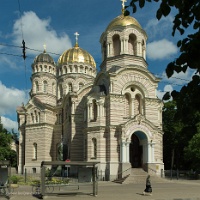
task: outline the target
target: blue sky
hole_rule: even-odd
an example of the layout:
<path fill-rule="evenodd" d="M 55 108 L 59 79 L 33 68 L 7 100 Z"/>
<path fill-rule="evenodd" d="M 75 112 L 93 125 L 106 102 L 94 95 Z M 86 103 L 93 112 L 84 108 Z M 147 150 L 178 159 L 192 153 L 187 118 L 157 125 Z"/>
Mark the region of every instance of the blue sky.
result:
<path fill-rule="evenodd" d="M 43 51 L 43 45 L 46 44 L 48 53 L 54 58 L 55 62 L 57 62 L 59 55 L 76 44 L 74 32 L 79 32 L 79 46 L 89 52 L 94 58 L 98 68 L 101 62 L 101 47 L 99 41 L 101 35 L 111 21 L 121 13 L 122 4 L 120 0 L 1 0 L 0 15 L 0 111 L 0 115 L 5 128 L 9 130 L 13 128 L 17 133 L 17 119 L 16 108 L 23 103 L 27 103 L 28 93 L 31 88 L 31 65 L 36 55 Z M 191 79 L 192 72 L 190 70 L 185 74 L 174 74 L 173 78 L 167 79 L 165 73 L 165 69 L 168 63 L 173 60 L 178 56 L 178 50 L 176 44 L 180 36 L 176 33 L 175 38 L 171 36 L 172 29 L 173 13 L 159 21 L 156 19 L 155 15 L 158 5 L 157 3 L 148 3 L 146 7 L 138 10 L 136 14 L 131 13 L 131 16 L 136 18 L 148 35 L 147 48 L 147 57 L 148 69 L 154 74 L 162 79 L 159 85 L 157 94 L 160 99 L 165 91 L 170 91 L 174 89 L 178 90 Z M 24 62 L 22 56 L 22 39 L 24 39 L 27 48 L 26 53 L 27 57 Z M 131 1 L 127 0 L 126 6 Z"/>

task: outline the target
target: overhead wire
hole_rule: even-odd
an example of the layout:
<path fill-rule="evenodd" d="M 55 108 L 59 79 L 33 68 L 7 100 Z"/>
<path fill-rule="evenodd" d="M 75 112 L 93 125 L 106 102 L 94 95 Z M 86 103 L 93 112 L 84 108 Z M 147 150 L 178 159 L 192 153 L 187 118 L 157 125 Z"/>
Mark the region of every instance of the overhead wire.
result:
<path fill-rule="evenodd" d="M 18 0 L 19 17 L 20 19 L 21 32 L 22 40 L 22 46 L 21 46 L 23 53 L 24 64 L 25 76 L 25 86 L 27 99 L 28 99 L 28 95 L 27 82 L 27 74 L 26 59 L 25 61 L 26 57 L 26 48 L 24 38 L 23 31 L 22 20 L 21 9 L 20 0 Z"/>

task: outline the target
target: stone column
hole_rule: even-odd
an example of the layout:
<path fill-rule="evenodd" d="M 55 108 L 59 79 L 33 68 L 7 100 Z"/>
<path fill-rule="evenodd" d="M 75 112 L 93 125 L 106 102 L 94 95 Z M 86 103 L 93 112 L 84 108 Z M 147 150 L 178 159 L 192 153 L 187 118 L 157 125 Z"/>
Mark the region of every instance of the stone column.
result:
<path fill-rule="evenodd" d="M 121 44 L 121 47 L 120 54 L 123 54 L 124 52 L 124 40 L 122 39 L 120 40 Z"/>
<path fill-rule="evenodd" d="M 130 158 L 130 141 L 127 141 L 126 144 L 126 162 L 129 163 L 130 162 L 129 158 L 130 160 L 129 156 Z"/>
<path fill-rule="evenodd" d="M 110 57 L 110 43 L 107 43 L 107 56 Z"/>
<path fill-rule="evenodd" d="M 121 147 L 120 156 L 120 161 L 123 163 L 127 162 L 126 161 L 126 145 L 124 140 L 122 139 L 120 147 Z"/>
<path fill-rule="evenodd" d="M 151 163 L 152 160 L 151 155 L 152 155 L 151 152 L 151 142 L 149 142 L 148 145 L 147 149 L 148 147 L 148 154 L 147 163 Z"/>

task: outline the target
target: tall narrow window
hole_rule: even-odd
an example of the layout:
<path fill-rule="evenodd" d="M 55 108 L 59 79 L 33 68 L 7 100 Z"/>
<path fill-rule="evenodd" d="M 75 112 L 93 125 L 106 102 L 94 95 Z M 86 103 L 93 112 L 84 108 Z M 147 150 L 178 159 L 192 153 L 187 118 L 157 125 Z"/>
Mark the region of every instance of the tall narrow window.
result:
<path fill-rule="evenodd" d="M 83 83 L 79 83 L 79 90 L 83 87 Z"/>
<path fill-rule="evenodd" d="M 38 93 L 39 89 L 39 85 L 38 81 L 35 81 L 35 92 Z"/>
<path fill-rule="evenodd" d="M 43 84 L 43 92 L 46 93 L 47 91 L 47 81 L 44 81 Z"/>
<path fill-rule="evenodd" d="M 113 51 L 114 49 L 113 53 L 114 51 L 114 56 L 120 55 L 121 49 L 121 45 L 119 35 L 114 35 L 113 38 Z"/>
<path fill-rule="evenodd" d="M 130 94 L 126 93 L 125 96 L 125 115 L 126 117 L 130 117 L 131 115 L 131 99 Z"/>
<path fill-rule="evenodd" d="M 140 114 L 141 114 L 142 109 L 141 102 L 141 97 L 137 94 L 135 97 L 135 101 L 134 106 L 135 110 L 134 111 L 135 115 Z"/>
<path fill-rule="evenodd" d="M 33 159 L 36 160 L 37 160 L 37 143 L 33 143 Z"/>
<path fill-rule="evenodd" d="M 69 83 L 68 88 L 69 88 L 69 92 L 72 92 L 73 90 L 72 85 L 73 84 Z"/>
<path fill-rule="evenodd" d="M 97 158 L 97 142 L 96 138 L 92 138 L 92 158 L 95 159 Z"/>
<path fill-rule="evenodd" d="M 97 104 L 96 100 L 93 100 L 92 106 L 94 107 L 92 108 L 93 114 L 93 121 L 96 121 L 97 119 Z"/>
<path fill-rule="evenodd" d="M 131 55 L 136 55 L 137 54 L 136 49 L 137 51 L 136 44 L 136 36 L 133 34 L 132 33 L 129 37 L 128 44 L 128 53 Z"/>

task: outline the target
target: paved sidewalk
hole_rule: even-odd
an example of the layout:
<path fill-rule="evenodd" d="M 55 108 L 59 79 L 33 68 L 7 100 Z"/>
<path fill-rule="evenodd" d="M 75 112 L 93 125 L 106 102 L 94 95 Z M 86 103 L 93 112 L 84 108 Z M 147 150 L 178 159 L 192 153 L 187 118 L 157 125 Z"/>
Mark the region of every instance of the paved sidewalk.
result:
<path fill-rule="evenodd" d="M 170 180 L 165 182 L 159 183 L 152 183 L 153 192 L 151 196 L 143 196 L 143 192 L 145 188 L 145 184 L 118 184 L 110 182 L 99 182 L 98 195 L 94 197 L 88 193 L 92 193 L 92 187 L 88 188 L 89 187 L 80 188 L 80 191 L 74 188 L 66 195 L 48 196 L 44 199 L 60 200 L 64 200 L 68 199 L 72 200 L 93 199 L 93 198 L 101 200 L 141 200 L 145 199 L 152 200 L 200 200 L 200 181 L 190 180 L 185 181 L 181 180 Z M 36 200 L 39 198 L 33 195 L 31 186 L 19 186 L 14 192 L 11 196 L 11 200 Z M 63 193 L 70 190 L 63 189 Z M 0 197 L 1 200 L 5 199 L 7 198 Z"/>

